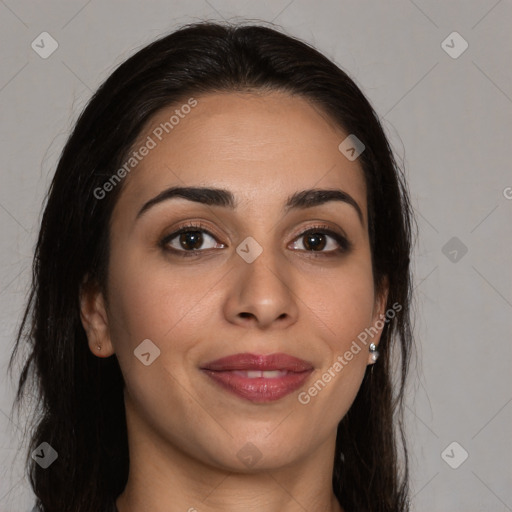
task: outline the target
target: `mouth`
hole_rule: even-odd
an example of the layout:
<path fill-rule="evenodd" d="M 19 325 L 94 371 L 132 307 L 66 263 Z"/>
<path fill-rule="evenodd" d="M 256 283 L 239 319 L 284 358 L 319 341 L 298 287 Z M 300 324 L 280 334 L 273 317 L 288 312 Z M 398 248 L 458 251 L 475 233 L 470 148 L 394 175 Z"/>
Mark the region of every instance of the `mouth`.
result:
<path fill-rule="evenodd" d="M 265 403 L 277 400 L 291 393 L 303 385 L 314 369 L 313 365 L 307 361 L 285 354 L 257 355 L 245 353 L 225 357 L 205 364 L 200 369 L 217 384 L 222 390 L 230 392 L 244 399 L 258 403 Z"/>

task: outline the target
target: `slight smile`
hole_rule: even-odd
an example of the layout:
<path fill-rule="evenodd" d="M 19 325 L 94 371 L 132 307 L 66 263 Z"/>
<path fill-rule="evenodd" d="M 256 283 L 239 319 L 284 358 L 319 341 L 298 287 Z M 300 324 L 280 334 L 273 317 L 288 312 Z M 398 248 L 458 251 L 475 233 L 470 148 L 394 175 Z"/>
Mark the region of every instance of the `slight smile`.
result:
<path fill-rule="evenodd" d="M 277 400 L 291 393 L 303 385 L 314 369 L 313 365 L 309 362 L 287 354 L 279 353 L 267 355 L 258 355 L 247 353 L 242 353 L 221 358 L 203 365 L 200 369 L 223 389 L 231 392 L 244 399 L 258 403 L 265 403 Z"/>

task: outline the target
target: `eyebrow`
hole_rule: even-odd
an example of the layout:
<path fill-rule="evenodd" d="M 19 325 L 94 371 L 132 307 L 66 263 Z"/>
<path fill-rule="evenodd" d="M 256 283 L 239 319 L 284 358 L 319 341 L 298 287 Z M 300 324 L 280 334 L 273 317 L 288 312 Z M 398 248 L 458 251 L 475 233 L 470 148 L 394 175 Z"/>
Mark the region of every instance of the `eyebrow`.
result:
<path fill-rule="evenodd" d="M 179 197 L 195 202 L 212 206 L 217 206 L 235 209 L 239 205 L 233 194 L 229 190 L 216 188 L 200 187 L 171 187 L 161 192 L 156 196 L 145 203 L 139 211 L 136 217 L 136 221 L 140 217 L 152 207 L 164 201 Z M 364 226 L 362 210 L 352 196 L 340 189 L 309 189 L 297 192 L 288 197 L 285 203 L 284 208 L 285 213 L 292 209 L 303 209 L 310 208 L 334 201 L 343 202 L 352 206 L 355 210 L 362 225 Z"/>

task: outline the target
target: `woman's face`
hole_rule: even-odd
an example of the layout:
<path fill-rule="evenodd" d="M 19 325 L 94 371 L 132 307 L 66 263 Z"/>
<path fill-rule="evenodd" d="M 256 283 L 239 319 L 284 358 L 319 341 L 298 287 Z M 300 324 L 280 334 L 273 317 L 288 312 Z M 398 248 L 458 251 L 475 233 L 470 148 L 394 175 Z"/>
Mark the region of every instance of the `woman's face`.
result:
<path fill-rule="evenodd" d="M 165 451 L 229 470 L 248 471 L 257 458 L 257 469 L 281 467 L 308 456 L 327 446 L 332 454 L 337 425 L 352 404 L 370 360 L 367 344 L 378 341 L 380 333 L 362 344 L 357 337 L 379 319 L 386 303 L 375 296 L 367 221 L 366 187 L 358 159 L 351 161 L 337 148 L 347 135 L 304 99 L 277 92 L 258 95 L 247 93 L 215 93 L 195 97 L 197 104 L 190 108 L 171 107 L 155 115 L 133 148 L 150 147 L 127 177 L 112 216 L 107 306 L 104 332 L 89 347 L 97 356 L 96 343 L 100 338 L 103 355 L 116 354 L 123 374 L 129 428 L 146 433 L 145 440 Z M 226 191 L 231 201 L 197 201 L 173 195 L 142 208 L 165 190 L 175 187 L 198 187 Z M 339 190 L 354 200 L 338 200 L 288 201 L 305 197 L 304 190 Z M 253 359 L 241 355 L 231 366 L 210 366 L 217 372 L 204 370 L 212 361 L 238 354 L 253 354 Z M 301 359 L 306 365 L 292 368 L 285 361 L 257 358 L 278 353 Z M 174 115 L 169 134 L 161 127 Z M 189 223 L 188 233 L 170 236 Z M 280 368 L 287 372 L 253 373 Z M 343 357 L 352 348 L 352 358 Z M 361 349 L 355 353 L 354 339 Z"/>

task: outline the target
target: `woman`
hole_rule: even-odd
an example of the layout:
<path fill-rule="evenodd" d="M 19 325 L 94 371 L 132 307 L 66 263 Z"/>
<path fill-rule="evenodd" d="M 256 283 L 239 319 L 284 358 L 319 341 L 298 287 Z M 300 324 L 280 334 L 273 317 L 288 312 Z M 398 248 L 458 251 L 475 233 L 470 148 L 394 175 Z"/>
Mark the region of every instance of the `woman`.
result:
<path fill-rule="evenodd" d="M 32 348 L 19 380 L 16 404 L 22 400 L 29 376 L 37 384 L 41 407 L 27 457 L 31 483 L 41 510 L 138 512 L 244 510 L 287 511 L 405 511 L 409 509 L 407 453 L 402 425 L 402 400 L 412 345 L 410 318 L 411 285 L 410 266 L 412 213 L 405 183 L 374 110 L 354 83 L 338 66 L 304 43 L 266 27 L 200 23 L 185 27 L 145 47 L 120 66 L 98 90 L 80 117 L 62 153 L 47 199 L 35 255 L 32 291 L 9 366 L 24 338 Z"/>

